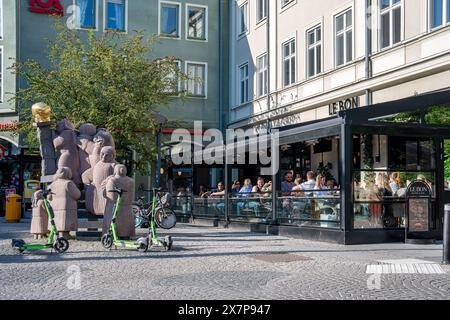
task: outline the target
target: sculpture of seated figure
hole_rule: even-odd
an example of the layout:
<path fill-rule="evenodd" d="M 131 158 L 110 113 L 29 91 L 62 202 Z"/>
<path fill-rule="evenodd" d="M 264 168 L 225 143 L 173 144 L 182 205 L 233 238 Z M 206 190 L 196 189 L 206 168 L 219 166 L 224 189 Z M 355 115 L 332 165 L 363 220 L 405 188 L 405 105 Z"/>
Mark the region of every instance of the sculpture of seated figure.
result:
<path fill-rule="evenodd" d="M 91 198 L 86 194 L 86 208 L 95 215 L 103 215 L 105 211 L 106 203 L 106 199 L 103 195 L 101 188 L 103 181 L 114 173 L 114 168 L 116 164 L 115 159 L 115 152 L 114 148 L 107 146 L 109 147 L 103 147 L 101 151 L 101 160 L 97 163 L 93 169 L 93 179 L 89 189 L 85 193 L 92 192 L 94 197 L 92 197 L 93 203 L 88 204 L 87 200 Z"/>
<path fill-rule="evenodd" d="M 114 167 L 114 175 L 105 180 L 102 186 L 103 194 L 107 201 L 103 221 L 103 234 L 109 230 L 113 214 L 115 204 L 119 194 L 110 191 L 116 189 L 121 189 L 125 191 L 122 196 L 121 203 L 117 217 L 116 224 L 118 237 L 127 239 L 135 237 L 135 231 L 134 218 L 132 210 L 132 204 L 134 200 L 134 180 L 127 176 L 127 168 L 123 165 L 119 164 Z"/>
<path fill-rule="evenodd" d="M 66 167 L 62 167 L 56 172 L 54 181 L 50 184 L 49 188 L 52 192 L 48 197 L 49 200 L 55 215 L 55 224 L 60 236 L 64 237 L 68 237 L 70 231 L 77 231 L 78 226 L 77 203 L 81 195 L 80 191 L 72 180 L 72 173 L 70 168 Z"/>
<path fill-rule="evenodd" d="M 34 239 L 40 239 L 46 236 L 48 232 L 48 215 L 45 208 L 44 203 L 44 199 L 42 190 L 39 190 L 34 193 L 32 203 L 32 218 L 30 232 L 34 237 Z"/>
<path fill-rule="evenodd" d="M 94 144 L 93 140 L 96 133 L 96 129 L 95 125 L 91 124 L 84 124 L 80 126 L 79 131 L 80 133 L 77 138 L 77 142 L 80 162 L 80 172 L 81 176 L 85 172 L 92 167 L 90 161 L 90 155 L 92 155 L 94 150 Z"/>
<path fill-rule="evenodd" d="M 63 119 L 57 123 L 56 128 L 56 133 L 53 142 L 55 149 L 60 152 L 60 156 L 57 163 L 57 168 L 67 167 L 71 169 L 72 177 L 76 185 L 79 185 L 81 182 L 79 171 L 80 166 L 77 143 L 76 139 L 75 128 L 73 124 L 69 121 L 67 119 Z"/>

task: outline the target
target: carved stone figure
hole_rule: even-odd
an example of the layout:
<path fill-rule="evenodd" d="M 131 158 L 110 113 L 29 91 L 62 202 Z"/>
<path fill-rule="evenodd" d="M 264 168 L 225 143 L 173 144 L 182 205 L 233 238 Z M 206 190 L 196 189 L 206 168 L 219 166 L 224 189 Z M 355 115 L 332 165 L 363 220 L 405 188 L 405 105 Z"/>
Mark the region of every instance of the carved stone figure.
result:
<path fill-rule="evenodd" d="M 66 119 L 64 119 L 57 123 L 56 128 L 56 135 L 53 141 L 56 150 L 60 152 L 60 156 L 58 160 L 57 166 L 58 168 L 67 167 L 71 169 L 73 180 L 77 186 L 81 181 L 79 171 L 80 166 L 77 143 L 76 139 L 75 128 L 73 124 Z"/>
<path fill-rule="evenodd" d="M 77 231 L 78 226 L 77 203 L 81 195 L 80 191 L 72 180 L 72 173 L 70 168 L 66 167 L 60 167 L 55 175 L 55 179 L 49 187 L 52 193 L 48 197 L 49 200 L 54 212 L 55 218 L 55 224 L 60 236 L 67 237 L 70 231 Z"/>
<path fill-rule="evenodd" d="M 118 198 L 118 194 L 110 191 L 119 188 L 126 191 L 122 194 L 121 204 L 117 218 L 116 224 L 118 237 L 125 238 L 131 238 L 135 236 L 134 216 L 132 210 L 132 203 L 134 199 L 134 180 L 126 176 L 128 171 L 124 165 L 116 165 L 114 169 L 114 175 L 107 178 L 104 182 L 102 186 L 103 195 L 107 200 L 103 221 L 103 233 L 107 232 L 110 226 L 113 214 L 114 206 Z"/>
<path fill-rule="evenodd" d="M 44 206 L 44 199 L 42 189 L 34 193 L 32 204 L 32 217 L 30 233 L 33 234 L 35 239 L 40 239 L 45 236 L 48 232 L 48 215 Z"/>
<path fill-rule="evenodd" d="M 92 167 L 90 161 L 90 157 L 94 150 L 94 144 L 93 140 L 96 133 L 96 126 L 92 124 L 84 124 L 80 126 L 79 131 L 80 132 L 77 138 L 77 142 L 80 162 L 80 173 L 81 175 L 86 171 Z"/>
<path fill-rule="evenodd" d="M 116 165 L 115 158 L 115 151 L 113 147 L 103 147 L 101 151 L 101 160 L 97 163 L 93 169 L 93 178 L 91 186 L 94 186 L 93 195 L 94 195 L 93 200 L 92 210 L 87 209 L 92 213 L 96 215 L 103 215 L 105 211 L 106 203 L 106 199 L 103 195 L 101 188 L 103 181 L 114 173 L 114 166 Z M 87 200 L 88 196 L 86 198 L 86 207 L 88 208 Z"/>

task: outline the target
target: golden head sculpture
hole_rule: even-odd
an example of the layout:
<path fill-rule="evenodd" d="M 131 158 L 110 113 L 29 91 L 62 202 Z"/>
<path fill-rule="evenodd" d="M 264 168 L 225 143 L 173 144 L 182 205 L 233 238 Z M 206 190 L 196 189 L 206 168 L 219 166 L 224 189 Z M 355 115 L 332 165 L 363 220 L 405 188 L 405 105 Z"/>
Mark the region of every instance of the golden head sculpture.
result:
<path fill-rule="evenodd" d="M 32 107 L 32 112 L 34 119 L 35 122 L 38 123 L 50 122 L 51 120 L 51 107 L 46 104 L 42 102 L 38 102 L 40 103 L 35 103 Z"/>

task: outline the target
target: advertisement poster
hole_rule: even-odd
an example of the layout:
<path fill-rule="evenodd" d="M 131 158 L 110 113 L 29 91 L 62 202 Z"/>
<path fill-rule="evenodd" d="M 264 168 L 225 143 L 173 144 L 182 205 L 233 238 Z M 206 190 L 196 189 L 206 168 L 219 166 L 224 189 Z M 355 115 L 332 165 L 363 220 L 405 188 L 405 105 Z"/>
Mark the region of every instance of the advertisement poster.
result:
<path fill-rule="evenodd" d="M 409 224 L 408 228 L 410 232 L 427 232 L 429 229 L 429 199 L 425 198 L 410 198 L 409 201 Z"/>

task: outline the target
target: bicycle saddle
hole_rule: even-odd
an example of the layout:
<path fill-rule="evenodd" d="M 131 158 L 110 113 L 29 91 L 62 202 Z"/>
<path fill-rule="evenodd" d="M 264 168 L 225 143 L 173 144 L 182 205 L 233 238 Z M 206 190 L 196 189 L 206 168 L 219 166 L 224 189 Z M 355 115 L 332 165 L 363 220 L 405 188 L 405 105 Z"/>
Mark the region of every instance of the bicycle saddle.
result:
<path fill-rule="evenodd" d="M 120 195 L 127 192 L 126 190 L 123 190 L 119 188 L 115 188 L 117 189 L 110 190 L 107 192 L 118 193 Z"/>

